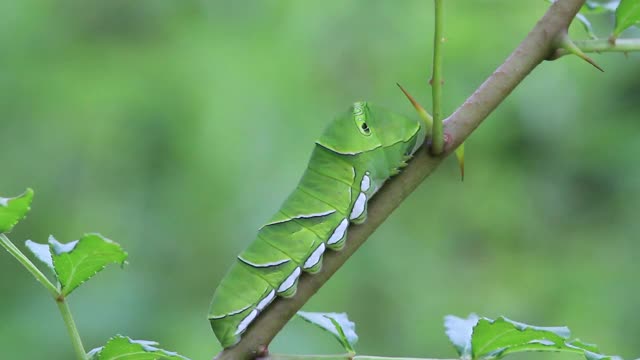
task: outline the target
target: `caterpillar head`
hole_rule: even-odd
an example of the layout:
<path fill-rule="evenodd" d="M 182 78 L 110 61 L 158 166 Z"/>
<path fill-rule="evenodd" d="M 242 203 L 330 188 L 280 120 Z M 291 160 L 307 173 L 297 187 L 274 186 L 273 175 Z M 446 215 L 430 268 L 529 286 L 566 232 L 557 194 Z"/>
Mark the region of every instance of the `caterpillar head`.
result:
<path fill-rule="evenodd" d="M 342 154 L 352 155 L 382 147 L 387 147 L 400 143 L 407 143 L 406 153 L 411 154 L 422 144 L 425 132 L 421 122 L 404 117 L 367 102 L 356 102 L 347 112 L 339 116 L 330 124 L 317 142 L 318 144 L 335 152 Z"/>

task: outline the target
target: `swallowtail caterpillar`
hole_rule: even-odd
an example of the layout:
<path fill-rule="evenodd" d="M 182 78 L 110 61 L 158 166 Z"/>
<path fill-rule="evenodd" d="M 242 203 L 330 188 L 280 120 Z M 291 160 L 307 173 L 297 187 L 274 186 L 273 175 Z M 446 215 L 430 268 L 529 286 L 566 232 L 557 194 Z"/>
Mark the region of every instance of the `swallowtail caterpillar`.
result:
<path fill-rule="evenodd" d="M 274 216 L 259 229 L 256 239 L 240 254 L 216 290 L 210 307 L 209 318 L 213 331 L 224 348 L 235 345 L 252 322 L 277 296 L 290 297 L 295 295 L 298 279 L 302 272 L 315 273 L 321 269 L 323 253 L 328 250 L 339 251 L 343 248 L 350 223 L 358 224 L 364 222 L 367 216 L 367 203 L 391 176 L 397 175 L 425 140 L 428 123 L 407 118 L 366 102 L 356 102 L 350 109 L 330 123 L 316 143 L 306 170 L 298 185 Z"/>

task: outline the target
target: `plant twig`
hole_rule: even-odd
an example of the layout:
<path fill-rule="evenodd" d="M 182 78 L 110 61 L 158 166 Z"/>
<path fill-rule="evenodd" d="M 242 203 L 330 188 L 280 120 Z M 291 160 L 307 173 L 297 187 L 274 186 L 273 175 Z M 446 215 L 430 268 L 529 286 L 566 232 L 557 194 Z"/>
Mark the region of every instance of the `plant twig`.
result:
<path fill-rule="evenodd" d="M 38 282 L 39 282 L 47 289 L 54 299 L 58 297 L 59 293 L 58 289 L 48 279 L 13 243 L 8 238 L 5 234 L 0 234 L 0 244 L 15 258 L 33 275 Z"/>
<path fill-rule="evenodd" d="M 220 360 L 239 360 L 255 358 L 261 349 L 265 348 L 282 328 L 308 300 L 344 263 L 366 240 L 375 230 L 427 176 L 433 172 L 446 156 L 459 146 L 532 70 L 548 57 L 553 50 L 553 41 L 558 34 L 566 29 L 586 0 L 557 0 L 549 9 L 524 40 L 505 61 L 444 123 L 444 132 L 449 135 L 450 141 L 446 143 L 443 154 L 439 156 L 432 156 L 426 151 L 419 151 L 402 173 L 389 181 L 369 203 L 367 221 L 360 225 L 354 225 L 350 227 L 345 247 L 342 251 L 325 253 L 322 270 L 314 275 L 303 274 L 300 279 L 296 296 L 286 299 L 280 298 L 275 301 L 260 315 L 243 335 L 241 341 L 236 345 L 223 351 L 216 358 Z"/>
<path fill-rule="evenodd" d="M 76 326 L 66 300 L 62 295 L 55 285 L 53 285 L 45 275 L 12 243 L 5 234 L 0 234 L 0 244 L 30 272 L 35 278 L 39 282 L 48 290 L 57 304 L 70 336 L 78 360 L 86 360 L 86 352 L 84 348 Z"/>
<path fill-rule="evenodd" d="M 579 49 L 586 53 L 619 52 L 635 52 L 640 51 L 640 38 L 631 38 L 627 39 L 617 39 L 613 45 L 608 39 L 586 40 L 575 40 L 574 43 Z M 554 60 L 566 55 L 571 54 L 565 49 L 560 48 L 555 51 L 550 60 Z"/>
<path fill-rule="evenodd" d="M 86 360 L 87 356 L 78 331 L 75 323 L 72 316 L 68 303 L 64 297 L 60 296 L 56 301 L 57 304 L 66 326 L 74 348 L 77 360 Z"/>
<path fill-rule="evenodd" d="M 442 153 L 444 146 L 444 142 L 442 108 L 442 89 L 443 85 L 442 74 L 442 60 L 443 56 L 442 49 L 442 45 L 444 41 L 443 32 L 444 23 L 443 8 L 443 0 L 434 0 L 435 12 L 433 67 L 431 80 L 432 92 L 433 119 L 432 144 L 431 150 L 435 156 Z"/>

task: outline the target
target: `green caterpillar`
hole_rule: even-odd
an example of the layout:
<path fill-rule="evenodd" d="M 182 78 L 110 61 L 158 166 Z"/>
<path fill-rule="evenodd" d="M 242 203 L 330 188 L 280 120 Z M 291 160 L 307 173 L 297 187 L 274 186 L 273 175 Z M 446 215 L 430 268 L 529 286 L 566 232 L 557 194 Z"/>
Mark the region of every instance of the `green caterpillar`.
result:
<path fill-rule="evenodd" d="M 234 346 L 252 322 L 277 296 L 288 297 L 295 295 L 298 279 L 302 272 L 315 273 L 321 269 L 323 253 L 328 249 L 338 251 L 343 248 L 350 223 L 358 224 L 365 221 L 367 214 L 367 202 L 391 176 L 398 174 L 400 170 L 423 143 L 427 129 L 425 123 L 407 118 L 366 102 L 356 102 L 348 111 L 334 120 L 316 143 L 307 168 L 298 185 L 279 210 L 258 232 L 257 238 L 239 256 L 217 288 L 210 307 L 209 318 L 213 331 L 224 348 Z"/>

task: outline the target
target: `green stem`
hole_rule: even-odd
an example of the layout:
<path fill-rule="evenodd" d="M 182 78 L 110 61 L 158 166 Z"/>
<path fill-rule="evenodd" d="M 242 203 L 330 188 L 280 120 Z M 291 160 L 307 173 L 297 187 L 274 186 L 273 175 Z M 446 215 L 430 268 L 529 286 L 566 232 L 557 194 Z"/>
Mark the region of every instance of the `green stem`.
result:
<path fill-rule="evenodd" d="M 5 234 L 0 234 L 0 244 L 15 258 L 35 277 L 37 281 L 41 283 L 50 293 L 54 298 L 58 298 L 59 292 L 55 285 L 52 284 L 47 278 L 25 255 L 9 240 Z"/>
<path fill-rule="evenodd" d="M 76 353 L 76 358 L 79 360 L 87 360 L 86 352 L 83 345 L 78 331 L 67 302 L 64 297 L 60 296 L 56 301 L 57 304 L 66 326 L 70 337 L 71 337 L 72 344 Z"/>
<path fill-rule="evenodd" d="M 0 244 L 30 272 L 50 293 L 56 302 L 60 311 L 70 336 L 78 360 L 86 360 L 86 352 L 84 348 L 76 326 L 65 298 L 60 293 L 58 289 L 47 278 L 10 240 L 5 234 L 0 234 Z"/>
<path fill-rule="evenodd" d="M 434 0 L 435 8 L 435 20 L 434 43 L 433 68 L 431 81 L 432 91 L 433 114 L 432 149 L 433 154 L 437 155 L 442 154 L 444 147 L 443 121 L 441 103 L 442 105 L 442 88 L 443 84 L 442 79 L 442 43 L 444 42 L 443 33 L 443 0 Z"/>
<path fill-rule="evenodd" d="M 575 45 L 579 48 L 584 52 L 629 52 L 640 51 L 640 38 L 635 38 L 631 39 L 617 39 L 613 45 L 608 39 L 588 40 L 574 41 Z"/>
<path fill-rule="evenodd" d="M 628 52 L 636 52 L 640 51 L 640 38 L 631 38 L 629 39 L 617 39 L 614 44 L 607 39 L 585 40 L 577 40 L 573 42 L 576 47 L 585 53 L 619 52 L 627 53 Z M 554 60 L 566 55 L 572 54 L 571 52 L 563 48 L 558 48 L 549 60 Z"/>

